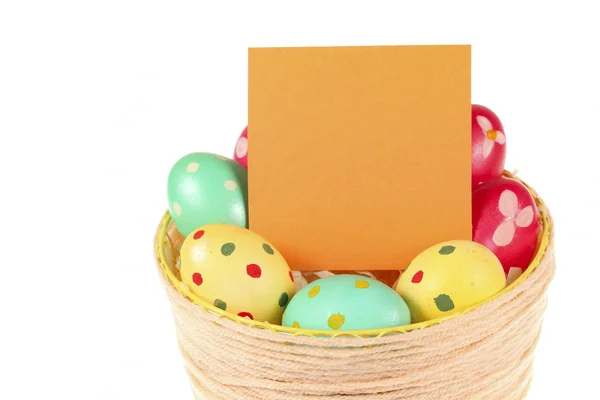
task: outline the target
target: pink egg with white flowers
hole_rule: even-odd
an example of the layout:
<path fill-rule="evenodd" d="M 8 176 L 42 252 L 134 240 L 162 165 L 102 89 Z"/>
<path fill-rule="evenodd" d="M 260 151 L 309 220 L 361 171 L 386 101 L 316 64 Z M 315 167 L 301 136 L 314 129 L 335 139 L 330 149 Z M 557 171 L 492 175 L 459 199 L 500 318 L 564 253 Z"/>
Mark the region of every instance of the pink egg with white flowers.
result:
<path fill-rule="evenodd" d="M 236 143 L 233 159 L 243 166 L 246 170 L 248 165 L 247 159 L 248 155 L 248 139 L 247 126 L 242 132 L 239 137 Z"/>
<path fill-rule="evenodd" d="M 503 126 L 497 115 L 491 110 L 485 106 L 474 104 L 472 107 L 472 185 L 473 189 L 485 182 L 501 177 L 504 171 L 505 160 L 506 156 L 506 138 Z"/>
<path fill-rule="evenodd" d="M 514 179 L 504 177 L 489 181 L 479 186 L 473 193 L 472 199 L 473 221 L 473 241 L 480 243 L 489 249 L 498 257 L 508 277 L 507 282 L 512 282 L 526 270 L 535 256 L 541 231 L 540 216 L 538 208 L 532 195 L 526 186 Z"/>

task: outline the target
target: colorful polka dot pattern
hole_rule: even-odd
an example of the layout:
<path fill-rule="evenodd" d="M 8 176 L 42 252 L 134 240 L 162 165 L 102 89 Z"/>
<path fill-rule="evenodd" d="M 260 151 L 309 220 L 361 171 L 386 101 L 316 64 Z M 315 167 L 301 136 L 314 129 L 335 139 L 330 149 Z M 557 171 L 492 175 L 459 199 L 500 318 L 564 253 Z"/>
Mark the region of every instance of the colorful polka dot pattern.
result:
<path fill-rule="evenodd" d="M 234 252 L 235 248 L 236 247 L 234 243 L 230 243 L 230 242 L 222 245 L 221 249 L 221 253 L 225 256 L 229 256 Z"/>
<path fill-rule="evenodd" d="M 447 294 L 442 294 L 434 299 L 436 306 L 440 311 L 445 312 L 450 311 L 454 309 L 454 304 L 452 300 Z M 447 245 L 440 248 L 438 252 L 441 255 L 449 255 L 453 253 L 456 249 L 456 247 L 451 245 Z M 416 284 L 421 282 L 423 279 L 424 273 L 421 269 L 412 276 L 411 282 Z"/>
<path fill-rule="evenodd" d="M 238 313 L 238 316 L 244 318 L 248 318 L 252 320 L 254 320 L 254 318 L 252 314 L 248 312 L 242 312 Z"/>
<path fill-rule="evenodd" d="M 225 311 L 227 307 L 226 303 L 223 301 L 219 299 L 215 299 L 214 304 L 214 306 L 221 309 Z"/>
<path fill-rule="evenodd" d="M 320 291 L 320 286 L 314 286 L 313 289 L 312 287 L 308 293 L 308 295 L 311 299 L 312 298 L 318 295 Z"/>
<path fill-rule="evenodd" d="M 186 169 L 189 174 L 194 173 L 198 170 L 200 165 L 199 164 L 198 162 L 192 162 L 188 164 Z"/>
<path fill-rule="evenodd" d="M 280 297 L 278 303 L 280 307 L 286 307 L 289 301 L 289 296 L 287 292 L 283 292 Z"/>
<path fill-rule="evenodd" d="M 224 186 L 227 190 L 232 191 L 236 190 L 238 187 L 237 183 L 235 181 L 231 180 L 228 180 L 224 182 Z"/>
<path fill-rule="evenodd" d="M 283 325 L 294 328 L 302 325 L 302 329 L 331 330 L 348 330 L 375 329 L 379 327 L 406 325 L 410 323 L 410 313 L 405 302 L 395 291 L 385 284 L 374 279 L 351 274 L 340 274 L 320 279 L 306 287 L 293 298 L 286 309 Z M 390 315 L 394 316 L 391 320 Z"/>
<path fill-rule="evenodd" d="M 462 311 L 484 301 L 504 288 L 506 283 L 501 263 L 488 248 L 478 243 L 468 240 L 454 240 L 440 243 L 425 250 L 413 259 L 410 266 L 400 278 L 395 289 L 406 301 L 410 309 L 412 322 L 417 323 L 447 316 L 451 313 Z"/>
<path fill-rule="evenodd" d="M 259 266 L 255 264 L 250 264 L 246 266 L 247 275 L 253 278 L 260 278 L 262 274 L 262 270 L 261 270 L 260 266 Z"/>
<path fill-rule="evenodd" d="M 447 245 L 440 248 L 439 253 L 439 254 L 443 255 L 447 255 L 452 254 L 455 250 L 456 249 L 455 246 Z"/>
<path fill-rule="evenodd" d="M 339 313 L 338 314 L 334 314 L 329 317 L 328 321 L 328 325 L 331 329 L 336 330 L 338 330 L 344 325 L 345 321 L 345 317 Z"/>
<path fill-rule="evenodd" d="M 450 297 L 451 296 L 449 296 L 445 294 L 440 294 L 439 296 L 434 299 L 436 305 L 439 310 L 443 312 L 447 312 L 452 310 L 455 308 L 454 303 Z"/>
<path fill-rule="evenodd" d="M 264 245 L 263 243 L 263 248 L 266 253 L 272 255 L 274 254 L 274 252 L 273 248 L 269 245 L 265 243 Z"/>
<path fill-rule="evenodd" d="M 195 294 L 208 301 L 212 301 L 213 305 L 222 310 L 227 311 L 229 301 L 233 302 L 233 306 L 229 305 L 237 316 L 254 320 L 256 314 L 260 314 L 262 322 L 266 312 L 273 316 L 276 311 L 262 311 L 268 307 L 268 297 L 259 295 L 245 299 L 244 295 L 229 295 L 229 299 L 217 296 L 224 291 L 218 288 L 227 286 L 230 279 L 237 281 L 241 279 L 259 280 L 259 286 L 279 287 L 283 290 L 277 294 L 271 304 L 279 309 L 279 317 L 268 322 L 280 323 L 280 317 L 295 292 L 293 272 L 287 268 L 283 271 L 278 266 L 274 270 L 272 265 L 282 265 L 280 259 L 284 261 L 271 245 L 262 241 L 255 243 L 251 240 L 240 237 L 238 243 L 234 234 L 230 236 L 233 240 L 222 243 L 215 243 L 215 238 L 229 237 L 221 232 L 222 225 L 215 225 L 211 230 L 211 224 L 196 230 L 187 240 L 187 264 L 189 269 L 183 270 L 181 275 L 188 277 L 187 282 L 202 290 Z M 215 280 L 210 278 L 220 267 L 224 271 L 229 268 L 241 268 L 245 275 L 237 275 L 224 281 L 220 279 Z M 253 259 L 257 261 L 246 264 L 242 262 Z M 268 292 L 269 288 L 259 289 L 263 293 Z M 229 261 L 218 261 L 220 256 Z M 271 282 L 277 282 L 276 286 L 271 286 Z M 202 265 L 211 266 L 207 270 Z M 205 264 L 207 258 L 213 258 Z M 274 278 L 272 272 L 277 272 Z M 261 268 L 266 264 L 268 268 Z M 243 230 L 245 235 L 248 230 Z M 183 253 L 181 260 L 184 260 Z"/>
<path fill-rule="evenodd" d="M 355 283 L 355 287 L 361 289 L 365 289 L 370 287 L 370 285 L 367 281 L 363 280 L 357 280 Z"/>
<path fill-rule="evenodd" d="M 173 223 L 185 238 L 189 236 L 197 227 L 217 223 L 230 224 L 247 228 L 248 223 L 247 214 L 247 170 L 232 159 L 221 158 L 211 153 L 190 153 L 177 161 L 172 167 L 168 177 L 167 188 L 167 198 Z"/>
<path fill-rule="evenodd" d="M 198 286 L 200 286 L 203 282 L 203 278 L 201 274 L 197 272 L 192 275 L 192 281 Z"/>
<path fill-rule="evenodd" d="M 182 209 L 181 205 L 177 202 L 173 202 L 173 209 L 176 215 L 179 216 L 182 214 Z"/>
<path fill-rule="evenodd" d="M 412 283 L 419 283 L 422 281 L 424 274 L 425 273 L 421 270 L 419 270 L 419 271 L 415 273 L 411 280 Z"/>

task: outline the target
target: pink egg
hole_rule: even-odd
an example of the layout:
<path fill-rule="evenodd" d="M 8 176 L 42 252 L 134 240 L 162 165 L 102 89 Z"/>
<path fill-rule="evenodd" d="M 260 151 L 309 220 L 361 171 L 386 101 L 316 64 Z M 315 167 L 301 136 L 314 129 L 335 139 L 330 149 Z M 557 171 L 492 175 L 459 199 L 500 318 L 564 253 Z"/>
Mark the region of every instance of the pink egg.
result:
<path fill-rule="evenodd" d="M 473 240 L 489 248 L 498 258 L 502 264 L 510 282 L 526 270 L 536 253 L 541 226 L 539 221 L 540 215 L 534 199 L 530 192 L 523 184 L 516 180 L 507 178 L 499 178 L 487 182 L 479 186 L 473 193 L 472 201 L 473 213 Z"/>
<path fill-rule="evenodd" d="M 473 190 L 482 183 L 501 177 L 503 173 L 506 155 L 506 139 L 503 126 L 496 114 L 486 107 L 481 105 L 474 104 L 472 107 L 472 184 Z"/>
<path fill-rule="evenodd" d="M 233 159 L 243 166 L 243 167 L 247 169 L 248 143 L 248 139 L 247 126 L 242 132 L 238 139 L 236 143 Z"/>

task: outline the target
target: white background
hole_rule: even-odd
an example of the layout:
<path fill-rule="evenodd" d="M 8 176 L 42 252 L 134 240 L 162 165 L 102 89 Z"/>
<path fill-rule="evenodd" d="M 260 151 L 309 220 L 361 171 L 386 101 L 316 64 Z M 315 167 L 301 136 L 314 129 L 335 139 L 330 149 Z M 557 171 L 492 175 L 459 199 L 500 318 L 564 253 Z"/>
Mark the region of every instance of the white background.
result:
<path fill-rule="evenodd" d="M 538 351 L 529 399 L 570 398 L 591 399 L 597 396 L 598 333 L 593 326 L 598 313 L 599 243 L 600 105 L 598 15 L 585 1 L 541 2 L 409 2 L 386 5 L 378 1 L 348 2 L 224 2 L 180 1 L 0 1 L 0 162 L 2 219 L 0 265 L 0 399 L 192 399 L 177 347 L 169 305 L 159 282 L 152 255 L 152 236 L 166 205 L 166 177 L 171 166 L 180 156 L 193 151 L 211 151 L 232 157 L 235 140 L 247 122 L 247 47 L 254 46 L 422 44 L 464 43 L 473 45 L 473 101 L 491 107 L 503 120 L 508 142 L 507 169 L 516 169 L 544 197 L 555 217 L 558 271 L 550 292 L 550 303 Z"/>

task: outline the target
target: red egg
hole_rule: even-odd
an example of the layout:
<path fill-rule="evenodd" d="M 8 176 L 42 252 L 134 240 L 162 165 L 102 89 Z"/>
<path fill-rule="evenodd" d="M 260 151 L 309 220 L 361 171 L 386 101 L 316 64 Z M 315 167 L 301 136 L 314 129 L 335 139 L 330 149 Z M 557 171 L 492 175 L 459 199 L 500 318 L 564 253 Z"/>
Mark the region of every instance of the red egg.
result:
<path fill-rule="evenodd" d="M 516 180 L 507 178 L 499 178 L 487 182 L 479 186 L 473 193 L 472 203 L 473 211 L 473 240 L 489 248 L 498 258 L 503 266 L 509 282 L 513 281 L 526 270 L 536 253 L 539 235 L 541 230 L 539 210 L 531 193 L 523 184 Z"/>
<path fill-rule="evenodd" d="M 243 167 L 247 169 L 248 143 L 248 139 L 247 126 L 242 132 L 238 139 L 236 143 L 233 159 L 243 166 Z"/>
<path fill-rule="evenodd" d="M 473 104 L 472 107 L 472 187 L 475 188 L 482 183 L 501 177 L 503 173 L 506 155 L 506 139 L 503 126 L 497 115 L 485 106 Z"/>

